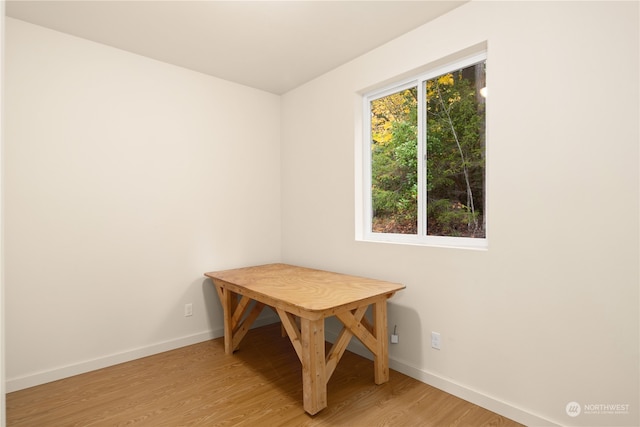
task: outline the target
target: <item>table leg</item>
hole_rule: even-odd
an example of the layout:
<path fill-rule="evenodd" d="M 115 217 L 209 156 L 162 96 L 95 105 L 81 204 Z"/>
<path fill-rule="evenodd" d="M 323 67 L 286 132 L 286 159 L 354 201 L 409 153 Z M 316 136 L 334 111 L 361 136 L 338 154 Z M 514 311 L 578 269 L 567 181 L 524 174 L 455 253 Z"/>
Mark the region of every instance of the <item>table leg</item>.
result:
<path fill-rule="evenodd" d="M 325 356 L 325 344 L 324 319 L 313 320 L 301 318 L 302 365 L 303 387 L 303 404 L 305 411 L 312 415 L 316 414 L 327 406 L 327 386 Z"/>
<path fill-rule="evenodd" d="M 387 323 L 387 313 L 386 298 L 378 300 L 374 305 L 373 312 L 374 334 L 376 338 L 376 351 L 374 351 L 374 379 L 376 384 L 381 384 L 387 382 L 389 379 L 388 354 Z"/>
<path fill-rule="evenodd" d="M 237 305 L 237 298 L 227 289 L 214 283 L 217 293 L 218 293 L 223 310 L 224 336 L 225 354 L 231 355 L 234 351 L 233 344 L 233 331 L 232 318 L 234 310 L 234 305 Z"/>

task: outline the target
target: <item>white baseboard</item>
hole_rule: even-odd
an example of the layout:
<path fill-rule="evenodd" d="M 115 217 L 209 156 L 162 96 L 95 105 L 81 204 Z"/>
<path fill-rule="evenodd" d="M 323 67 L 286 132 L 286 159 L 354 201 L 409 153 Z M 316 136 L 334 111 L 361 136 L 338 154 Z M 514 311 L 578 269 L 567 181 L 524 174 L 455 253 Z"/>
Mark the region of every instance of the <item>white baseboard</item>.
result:
<path fill-rule="evenodd" d="M 195 344 L 224 336 L 224 330 L 220 328 L 215 330 L 211 330 L 157 343 L 150 345 L 102 357 L 44 371 L 33 373 L 19 377 L 10 378 L 6 379 L 6 392 L 8 393 L 43 384 L 81 374 L 126 362 Z M 279 321 L 276 315 L 260 316 L 251 327 L 255 328 Z"/>
<path fill-rule="evenodd" d="M 399 360 L 390 358 L 389 363 L 390 368 L 455 396 L 498 414 L 530 427 L 537 426 L 560 426 L 558 424 L 542 417 L 531 413 L 514 405 L 481 392 L 447 378 L 442 377 L 430 372 L 416 368 Z"/>
<path fill-rule="evenodd" d="M 415 367 L 403 361 L 389 357 L 389 364 L 390 368 L 431 386 L 510 419 L 530 427 L 539 426 L 559 426 L 559 424 L 529 412 L 525 410 L 454 381 Z M 372 360 L 372 353 L 359 341 L 355 339 L 350 342 L 347 348 L 354 353 L 366 358 Z M 337 339 L 338 333 L 327 329 L 325 333 L 328 342 L 333 342 Z"/>

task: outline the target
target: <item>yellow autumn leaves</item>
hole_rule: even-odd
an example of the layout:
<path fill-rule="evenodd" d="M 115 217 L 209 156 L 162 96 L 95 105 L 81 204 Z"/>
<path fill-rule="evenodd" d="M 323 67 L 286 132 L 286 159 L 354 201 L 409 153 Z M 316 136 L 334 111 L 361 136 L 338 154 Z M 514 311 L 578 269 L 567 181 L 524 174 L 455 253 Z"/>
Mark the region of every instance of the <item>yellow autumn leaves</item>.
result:
<path fill-rule="evenodd" d="M 405 122 L 409 120 L 409 116 L 412 110 L 416 108 L 417 102 L 417 87 L 412 87 L 371 101 L 371 135 L 374 144 L 384 145 L 393 139 L 393 123 L 398 122 Z"/>
<path fill-rule="evenodd" d="M 432 99 L 439 96 L 438 86 L 453 86 L 455 82 L 454 81 L 454 77 L 452 73 L 448 73 L 427 81 L 426 84 L 427 98 Z M 457 97 L 447 99 L 448 103 L 451 104 L 455 102 L 460 100 L 459 94 Z"/>
<path fill-rule="evenodd" d="M 408 122 L 411 110 L 415 111 L 417 104 L 417 87 L 412 87 L 371 101 L 370 109 L 371 113 L 371 131 L 372 143 L 380 145 L 384 145 L 390 141 L 393 137 L 392 131 L 394 122 Z M 426 82 L 427 99 L 438 96 L 437 86 L 454 86 L 454 74 L 448 73 L 427 81 Z M 449 104 L 453 103 L 460 100 L 458 96 L 447 100 Z"/>

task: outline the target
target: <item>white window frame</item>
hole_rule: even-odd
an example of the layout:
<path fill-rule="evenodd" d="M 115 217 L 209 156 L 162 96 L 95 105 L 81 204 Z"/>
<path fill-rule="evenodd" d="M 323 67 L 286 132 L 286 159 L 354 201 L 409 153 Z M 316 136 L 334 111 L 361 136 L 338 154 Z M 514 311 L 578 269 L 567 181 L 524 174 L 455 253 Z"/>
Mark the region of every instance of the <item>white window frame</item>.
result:
<path fill-rule="evenodd" d="M 426 117 L 424 113 L 424 82 L 447 73 L 461 69 L 486 60 L 488 52 L 484 51 L 450 62 L 443 66 L 439 66 L 412 78 L 403 80 L 368 93 L 363 96 L 362 145 L 362 209 L 355 210 L 362 213 L 362 217 L 357 220 L 357 240 L 372 242 L 378 242 L 443 247 L 478 249 L 485 249 L 489 246 L 487 237 L 481 238 L 441 236 L 434 236 L 426 235 L 426 215 L 425 208 L 426 188 L 425 184 L 426 176 Z M 371 187 L 372 183 L 371 126 L 371 117 L 370 106 L 372 101 L 411 87 L 417 87 L 419 100 L 418 105 L 418 220 L 417 234 L 379 233 L 372 231 L 372 221 L 373 215 Z M 488 235 L 487 224 L 487 186 L 485 177 L 485 204 L 484 209 L 485 235 Z M 486 170 L 488 137 L 485 146 L 485 176 Z"/>

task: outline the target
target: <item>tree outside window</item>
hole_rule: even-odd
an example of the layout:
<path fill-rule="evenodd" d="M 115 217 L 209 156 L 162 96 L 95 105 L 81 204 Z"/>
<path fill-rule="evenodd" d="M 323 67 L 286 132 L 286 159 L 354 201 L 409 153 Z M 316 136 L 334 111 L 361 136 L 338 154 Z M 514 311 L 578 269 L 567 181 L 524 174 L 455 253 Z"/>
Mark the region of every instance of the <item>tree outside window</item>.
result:
<path fill-rule="evenodd" d="M 371 166 L 371 233 L 416 235 L 476 238 L 485 238 L 485 110 L 486 64 L 484 60 L 431 77 L 416 80 L 415 84 L 379 97 L 371 97 L 369 101 Z"/>

